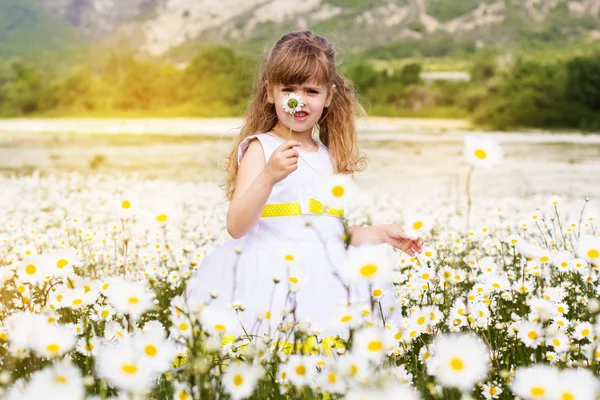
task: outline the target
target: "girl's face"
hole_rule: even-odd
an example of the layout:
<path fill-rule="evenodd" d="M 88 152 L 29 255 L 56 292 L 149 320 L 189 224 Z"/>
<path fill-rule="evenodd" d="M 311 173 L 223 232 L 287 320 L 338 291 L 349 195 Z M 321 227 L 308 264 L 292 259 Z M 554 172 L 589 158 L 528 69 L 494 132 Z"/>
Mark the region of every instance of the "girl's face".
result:
<path fill-rule="evenodd" d="M 294 131 L 299 132 L 312 131 L 312 129 L 318 122 L 322 115 L 324 107 L 329 107 L 335 88 L 334 84 L 328 91 L 326 86 L 311 82 L 306 82 L 300 85 L 270 85 L 267 80 L 266 85 L 269 103 L 274 104 L 279 122 L 286 126 L 289 131 L 292 121 L 292 115 L 284 111 L 282 101 L 285 96 L 293 92 L 300 95 L 304 102 L 301 112 L 295 114 L 293 126 Z M 303 117 L 303 113 L 308 114 Z"/>

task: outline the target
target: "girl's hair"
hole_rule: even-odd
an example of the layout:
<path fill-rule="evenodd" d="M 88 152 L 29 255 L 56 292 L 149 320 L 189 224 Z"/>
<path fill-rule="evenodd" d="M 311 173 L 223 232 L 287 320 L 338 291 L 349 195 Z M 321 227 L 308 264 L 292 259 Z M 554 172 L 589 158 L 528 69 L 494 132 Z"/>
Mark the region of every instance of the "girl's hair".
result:
<path fill-rule="evenodd" d="M 271 85 L 299 85 L 311 80 L 328 87 L 328 95 L 332 84 L 336 86 L 330 105 L 325 108 L 317 125 L 321 142 L 329 148 L 335 173 L 350 174 L 366 169 L 366 156 L 359 154 L 354 114 L 365 115 L 364 109 L 360 104 L 357 94 L 349 82 L 336 68 L 335 54 L 332 45 L 324 38 L 309 31 L 298 31 L 289 33 L 280 38 L 271 50 L 264 54 L 256 74 L 253 89 L 255 96 L 248 106 L 246 121 L 234 143 L 227 165 L 227 175 L 224 187 L 228 199 L 232 199 L 238 170 L 238 146 L 248 136 L 270 131 L 277 124 L 276 104 L 269 104 L 265 83 L 267 79 Z"/>

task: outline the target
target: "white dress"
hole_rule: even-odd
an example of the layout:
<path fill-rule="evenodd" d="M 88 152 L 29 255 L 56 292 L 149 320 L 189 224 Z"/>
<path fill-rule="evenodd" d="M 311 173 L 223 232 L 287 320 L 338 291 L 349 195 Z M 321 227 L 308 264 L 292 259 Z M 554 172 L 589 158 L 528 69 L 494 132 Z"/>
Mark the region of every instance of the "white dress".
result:
<path fill-rule="evenodd" d="M 191 302 L 207 302 L 226 305 L 241 303 L 246 310 L 236 313 L 247 333 L 262 334 L 274 331 L 282 319 L 282 309 L 296 307 L 296 320 L 308 320 L 325 336 L 345 333 L 346 329 L 340 327 L 335 320 L 336 310 L 348 301 L 348 292 L 339 277 L 339 270 L 344 267 L 345 248 L 341 238 L 344 230 L 341 218 L 325 214 L 318 215 L 308 212 L 308 198 L 318 198 L 319 185 L 326 177 L 334 173 L 327 147 L 315 139 L 319 147 L 318 151 L 307 151 L 297 148 L 300 155 L 297 169 L 286 178 L 274 185 L 266 204 L 300 202 L 303 215 L 268 217 L 259 219 L 256 225 L 242 238 L 231 240 L 218 247 L 204 259 L 187 283 L 186 298 Z M 260 134 L 247 137 L 238 147 L 238 164 L 253 138 L 259 139 L 267 159 L 285 140 L 273 134 Z M 369 288 L 351 287 L 351 298 L 369 299 Z M 390 282 L 387 292 L 392 300 L 397 295 Z M 219 295 L 211 301 L 211 292 L 215 292 Z M 297 288 L 296 294 L 290 294 L 290 288 Z M 286 321 L 293 321 L 293 316 L 289 315 Z M 240 326 L 237 334 L 244 333 Z"/>

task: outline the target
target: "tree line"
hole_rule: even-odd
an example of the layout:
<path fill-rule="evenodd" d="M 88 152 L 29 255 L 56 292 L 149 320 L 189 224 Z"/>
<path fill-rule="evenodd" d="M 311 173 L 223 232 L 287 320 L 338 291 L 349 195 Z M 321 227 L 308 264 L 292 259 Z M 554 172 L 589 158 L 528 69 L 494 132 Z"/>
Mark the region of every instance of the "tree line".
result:
<path fill-rule="evenodd" d="M 227 47 L 209 46 L 201 49 L 185 67 L 137 59 L 130 55 L 116 55 L 109 57 L 99 65 L 82 65 L 63 73 L 49 72 L 39 66 L 17 60 L 0 63 L 0 117 L 41 116 L 190 116 L 219 117 L 243 115 L 249 100 L 257 60 L 236 54 Z M 496 129 L 506 129 L 518 127 L 567 128 L 600 130 L 600 53 L 547 63 L 518 60 L 508 68 L 501 68 L 490 58 L 479 58 L 473 63 L 470 82 L 424 82 L 421 78 L 421 64 L 409 63 L 396 70 L 377 70 L 367 61 L 359 61 L 342 67 L 342 72 L 354 83 L 370 116 L 470 117 L 475 123 Z"/>

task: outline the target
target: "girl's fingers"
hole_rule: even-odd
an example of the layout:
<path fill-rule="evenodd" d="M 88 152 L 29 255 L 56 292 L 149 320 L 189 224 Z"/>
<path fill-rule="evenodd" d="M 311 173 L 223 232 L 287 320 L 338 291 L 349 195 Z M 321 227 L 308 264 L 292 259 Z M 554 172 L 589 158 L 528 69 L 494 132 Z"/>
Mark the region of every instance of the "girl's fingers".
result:
<path fill-rule="evenodd" d="M 296 150 L 292 148 L 290 149 L 288 149 L 282 152 L 282 155 L 287 158 L 293 157 L 297 157 L 299 156 L 299 152 Z"/>

